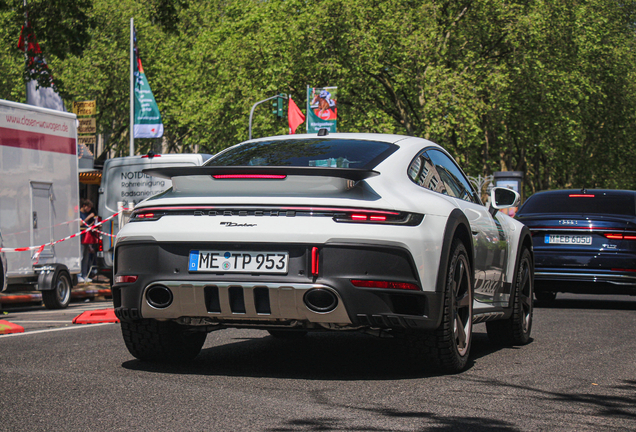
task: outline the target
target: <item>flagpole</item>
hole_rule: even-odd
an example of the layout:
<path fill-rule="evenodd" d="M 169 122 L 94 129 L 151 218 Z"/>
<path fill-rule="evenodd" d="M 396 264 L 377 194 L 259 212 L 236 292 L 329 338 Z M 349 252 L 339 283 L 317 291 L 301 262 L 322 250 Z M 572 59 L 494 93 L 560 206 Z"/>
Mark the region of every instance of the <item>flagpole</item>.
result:
<path fill-rule="evenodd" d="M 130 139 L 129 137 L 130 147 L 130 156 L 134 156 L 135 151 L 134 150 L 134 18 L 131 18 L 130 23 L 130 127 L 129 131 Z"/>

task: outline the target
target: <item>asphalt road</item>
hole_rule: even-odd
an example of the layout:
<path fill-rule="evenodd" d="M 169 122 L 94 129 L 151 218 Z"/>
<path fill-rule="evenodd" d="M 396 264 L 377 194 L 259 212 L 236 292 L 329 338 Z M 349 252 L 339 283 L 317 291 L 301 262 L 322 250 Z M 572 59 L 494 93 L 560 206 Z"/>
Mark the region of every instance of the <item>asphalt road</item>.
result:
<path fill-rule="evenodd" d="M 64 312 L 51 312 L 40 307 L 8 311 L 1 319 L 18 323 L 27 329 L 24 334 L 0 336 L 0 431 L 199 431 L 611 431 L 636 431 L 636 297 L 577 297 L 562 295 L 553 307 L 536 307 L 532 342 L 524 347 L 502 348 L 489 344 L 484 325 L 477 325 L 469 370 L 457 375 L 438 375 L 413 361 L 391 340 L 356 334 L 313 335 L 298 343 L 275 340 L 262 330 L 223 330 L 209 335 L 202 353 L 189 365 L 165 366 L 136 361 L 125 349 L 118 324 L 71 325 L 70 320 L 84 310 L 112 306 L 109 302 L 75 303 Z"/>

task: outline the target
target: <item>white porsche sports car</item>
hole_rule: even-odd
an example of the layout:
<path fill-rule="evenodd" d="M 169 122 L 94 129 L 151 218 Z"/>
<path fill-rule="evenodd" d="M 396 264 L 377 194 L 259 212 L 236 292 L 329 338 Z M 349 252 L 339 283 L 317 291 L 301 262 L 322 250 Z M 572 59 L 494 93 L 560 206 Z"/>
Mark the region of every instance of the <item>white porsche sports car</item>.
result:
<path fill-rule="evenodd" d="M 248 141 L 223 150 L 202 166 L 147 169 L 146 174 L 172 179 L 172 188 L 137 205 L 128 224 L 120 231 L 115 248 L 113 299 L 127 348 L 139 360 L 176 361 L 194 358 L 201 351 L 207 332 L 230 327 L 264 329 L 277 338 L 295 339 L 316 331 L 360 331 L 400 338 L 419 355 L 423 366 L 431 365 L 453 373 L 466 368 L 475 323 L 486 322 L 489 338 L 501 344 L 524 344 L 529 341 L 532 323 L 533 255 L 531 235 L 524 225 L 497 210 L 517 205 L 519 194 L 509 189 L 493 188 L 489 204 L 485 206 L 458 165 L 442 147 L 421 138 L 376 134 L 328 134 L 323 129 L 319 134 L 270 137 Z"/>

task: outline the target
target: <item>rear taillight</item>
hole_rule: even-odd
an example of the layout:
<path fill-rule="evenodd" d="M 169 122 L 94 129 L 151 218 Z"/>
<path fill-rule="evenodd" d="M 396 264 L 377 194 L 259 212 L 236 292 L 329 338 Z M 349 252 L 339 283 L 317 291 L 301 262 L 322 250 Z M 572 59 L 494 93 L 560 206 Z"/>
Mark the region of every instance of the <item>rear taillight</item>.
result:
<path fill-rule="evenodd" d="M 416 284 L 403 282 L 386 281 L 368 280 L 351 280 L 351 282 L 354 286 L 364 288 L 396 289 L 405 290 L 421 290 Z"/>
<path fill-rule="evenodd" d="M 140 211 L 136 212 L 133 212 L 129 222 L 144 221 L 155 221 L 161 218 L 164 214 L 165 213 L 159 212 Z"/>
<path fill-rule="evenodd" d="M 610 233 L 605 233 L 604 235 L 607 239 L 616 240 L 636 240 L 636 235 L 631 234 L 627 235 L 622 234 Z"/>
<path fill-rule="evenodd" d="M 127 283 L 135 283 L 138 278 L 138 276 L 134 275 L 117 275 L 115 278 L 115 282 L 116 284 Z"/>
<path fill-rule="evenodd" d="M 340 213 L 336 213 L 333 219 L 337 222 L 346 223 L 364 223 L 379 224 L 402 225 L 414 226 L 419 225 L 423 218 L 422 214 L 416 214 L 400 212 L 379 211 L 365 210 L 353 210 Z"/>
<path fill-rule="evenodd" d="M 593 198 L 596 196 L 592 194 L 569 194 L 568 196 L 571 198 Z"/>

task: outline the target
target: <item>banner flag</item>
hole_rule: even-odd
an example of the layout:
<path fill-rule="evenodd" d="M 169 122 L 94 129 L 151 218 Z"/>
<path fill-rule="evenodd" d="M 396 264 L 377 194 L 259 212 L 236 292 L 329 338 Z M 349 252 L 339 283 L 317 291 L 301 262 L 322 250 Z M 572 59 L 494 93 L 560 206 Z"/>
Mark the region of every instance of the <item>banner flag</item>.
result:
<path fill-rule="evenodd" d="M 51 72 L 42 53 L 41 49 L 35 38 L 35 34 L 28 21 L 22 27 L 18 43 L 18 48 L 26 54 L 26 66 L 30 76 L 38 76 L 38 79 L 30 79 L 26 85 L 26 96 L 27 104 L 62 111 L 66 111 L 63 101 L 58 93 L 52 78 Z M 48 86 L 41 86 L 41 82 L 48 84 Z"/>
<path fill-rule="evenodd" d="M 288 115 L 289 133 L 291 134 L 295 134 L 297 127 L 303 123 L 306 118 L 305 116 L 290 96 L 289 99 L 288 111 Z"/>
<path fill-rule="evenodd" d="M 134 41 L 134 119 L 133 138 L 159 138 L 163 136 L 163 127 L 161 115 L 157 104 L 149 85 L 148 81 L 144 72 L 137 44 L 136 32 L 135 30 L 133 35 Z"/>
<path fill-rule="evenodd" d="M 321 129 L 325 129 L 333 133 L 337 132 L 337 87 L 331 87 L 313 88 L 307 87 L 307 133 L 316 133 Z"/>

